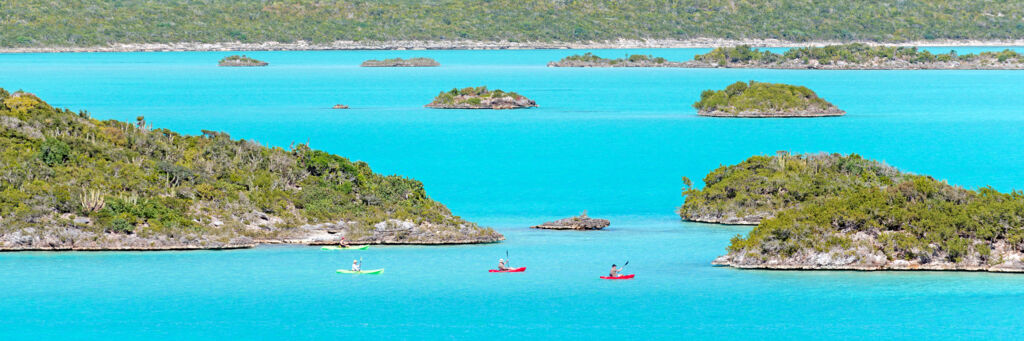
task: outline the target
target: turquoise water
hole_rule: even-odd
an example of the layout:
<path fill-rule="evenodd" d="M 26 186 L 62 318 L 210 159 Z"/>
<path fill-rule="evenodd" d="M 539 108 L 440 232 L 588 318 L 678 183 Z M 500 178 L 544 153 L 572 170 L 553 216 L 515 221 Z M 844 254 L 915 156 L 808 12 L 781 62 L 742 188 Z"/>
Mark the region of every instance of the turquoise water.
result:
<path fill-rule="evenodd" d="M 0 88 L 29 90 L 56 106 L 88 110 L 97 118 L 127 120 L 143 115 L 156 126 L 194 134 L 206 128 L 280 147 L 308 141 L 314 147 L 368 162 L 378 172 L 403 174 L 424 181 L 429 194 L 465 218 L 499 229 L 509 240 L 496 245 L 435 247 L 378 247 L 362 252 L 323 252 L 311 247 L 264 247 L 243 251 L 122 253 L 0 253 L 0 333 L 4 339 L 97 338 L 221 339 L 398 338 L 402 339 L 641 338 L 949 338 L 1016 338 L 1024 324 L 1018 314 L 1024 294 L 1023 275 L 960 273 L 890 273 L 742 271 L 708 265 L 743 228 L 679 222 L 673 211 L 680 203 L 681 175 L 698 180 L 717 166 L 776 151 L 855 153 L 967 187 L 1024 188 L 1024 71 L 839 71 L 634 69 L 555 69 L 543 64 L 575 52 L 562 50 L 516 51 L 375 51 L 247 52 L 272 64 L 265 68 L 218 68 L 215 61 L 229 53 L 0 54 Z M 740 120 L 697 117 L 691 105 L 704 88 L 720 88 L 739 79 L 804 84 L 849 113 L 841 118 Z M 421 107 L 442 89 L 482 85 L 516 91 L 539 102 L 540 109 L 495 112 L 430 110 Z M 613 220 L 609 230 L 586 233 L 529 230 L 526 226 L 583 211 Z M 356 67 L 363 59 L 429 55 L 443 64 L 440 68 L 388 69 Z M 643 52 L 681 61 L 706 49 L 598 51 L 599 56 Z M 333 272 L 361 256 L 367 268 L 387 268 L 381 276 L 343 276 Z M 612 264 L 628 260 L 636 281 L 597 280 Z M 522 274 L 487 274 L 508 249 L 514 266 L 528 266 Z M 350 111 L 329 110 L 336 102 L 352 106 Z"/>

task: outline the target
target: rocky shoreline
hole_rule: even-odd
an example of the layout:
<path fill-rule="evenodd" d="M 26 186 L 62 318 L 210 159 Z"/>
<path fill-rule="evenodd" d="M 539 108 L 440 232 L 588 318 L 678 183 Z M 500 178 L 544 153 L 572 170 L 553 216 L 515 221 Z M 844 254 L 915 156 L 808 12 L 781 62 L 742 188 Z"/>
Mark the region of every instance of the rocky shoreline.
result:
<path fill-rule="evenodd" d="M 536 102 L 514 92 L 508 92 L 498 89 L 494 90 L 490 90 L 485 86 L 469 87 L 461 89 L 454 89 L 439 93 L 432 102 L 425 105 L 426 108 L 443 109 L 516 109 L 537 107 Z"/>
<path fill-rule="evenodd" d="M 701 110 L 696 113 L 700 116 L 711 117 L 738 118 L 802 118 L 829 117 L 844 116 L 846 112 L 835 107 L 829 108 L 816 108 L 808 110 L 789 110 L 767 111 L 743 111 L 735 113 L 718 110 Z"/>
<path fill-rule="evenodd" d="M 722 65 L 716 63 L 694 60 L 681 62 L 673 61 L 656 62 L 650 60 L 613 62 L 609 60 L 592 61 L 568 60 L 553 61 L 548 63 L 547 67 L 575 67 L 579 68 L 594 67 L 636 67 L 659 68 L 738 68 L 757 69 L 822 70 L 1017 70 L 1024 69 L 1024 63 L 1003 63 L 993 60 L 987 60 L 971 61 L 941 61 L 922 63 L 913 63 L 903 60 L 877 60 L 864 63 L 847 63 L 840 60 L 834 64 L 820 64 L 814 60 L 805 63 L 799 60 L 791 60 L 778 63 L 748 63 L 732 62 Z M 819 117 L 817 116 L 803 115 L 803 117 Z M 820 115 L 824 116 L 838 116 L 836 115 Z"/>
<path fill-rule="evenodd" d="M 244 55 L 238 56 L 239 55 L 234 55 L 225 58 L 219 61 L 218 66 L 225 67 L 261 67 L 270 65 L 266 62 L 250 58 Z"/>
<path fill-rule="evenodd" d="M 530 228 L 537 229 L 566 230 L 600 230 L 606 227 L 610 226 L 610 221 L 606 219 L 589 218 L 585 212 L 578 216 L 565 218 L 550 222 L 548 222 L 534 226 Z"/>
<path fill-rule="evenodd" d="M 686 221 L 703 223 L 727 225 L 755 225 L 759 224 L 761 220 L 766 218 L 751 216 L 738 217 L 732 216 L 724 217 L 726 216 L 704 215 L 683 215 L 682 220 Z"/>
<path fill-rule="evenodd" d="M 631 60 L 616 60 L 604 59 L 595 61 L 575 60 L 564 60 L 548 62 L 547 67 L 575 67 L 579 68 L 596 67 L 650 67 L 673 68 L 684 68 L 688 67 L 686 62 L 665 61 L 659 62 L 651 60 L 629 61 Z"/>
<path fill-rule="evenodd" d="M 368 60 L 363 62 L 360 66 L 363 67 L 436 67 L 441 65 L 436 60 L 429 58 L 418 57 L 407 59 L 399 58 L 380 60 Z"/>
<path fill-rule="evenodd" d="M 966 255 L 962 261 L 954 263 L 948 260 L 941 251 L 924 260 L 917 258 L 909 260 L 901 259 L 889 259 L 882 251 L 876 236 L 860 232 L 853 235 L 853 239 L 859 244 L 853 250 L 834 249 L 826 251 L 800 250 L 791 256 L 773 255 L 765 255 L 757 251 L 747 250 L 734 251 L 715 259 L 711 264 L 717 266 L 726 266 L 741 269 L 782 270 L 844 270 L 867 271 L 945 271 L 1024 272 L 1024 253 L 1015 250 L 1005 243 L 997 243 L 989 255 L 983 256 L 977 253 Z"/>
<path fill-rule="evenodd" d="M 1017 70 L 1024 69 L 1024 63 L 1001 63 L 994 60 L 985 59 L 973 61 L 942 61 L 919 63 L 913 63 L 903 60 L 875 60 L 864 63 L 847 63 L 843 61 L 839 61 L 834 64 L 820 64 L 817 60 L 812 60 L 806 63 L 800 60 L 790 60 L 777 63 L 763 63 L 759 62 L 749 63 L 732 62 L 722 65 L 716 63 L 699 61 L 690 61 L 679 63 L 685 68 L 728 68 L 761 69 L 808 70 Z"/>
<path fill-rule="evenodd" d="M 303 226 L 288 230 L 270 230 L 277 236 L 261 238 L 242 236 L 230 238 L 194 235 L 175 237 L 162 236 L 143 237 L 133 234 L 109 233 L 97 233 L 74 227 L 55 228 L 44 231 L 29 228 L 0 235 L 0 252 L 33 251 L 160 251 L 183 250 L 225 250 L 250 248 L 266 244 L 337 245 L 343 236 L 352 244 L 399 245 L 451 245 L 493 243 L 504 240 L 504 236 L 492 230 L 477 233 L 470 225 L 461 226 L 459 230 L 445 230 L 428 223 L 417 224 L 410 221 L 388 220 L 374 225 L 371 231 L 356 230 L 357 222 L 340 222 Z M 256 227 L 263 230 L 268 227 Z"/>
<path fill-rule="evenodd" d="M 480 98 L 479 103 L 468 102 L 464 100 L 480 97 L 463 97 L 459 99 L 464 102 L 454 103 L 431 103 L 424 106 L 428 108 L 439 109 L 493 109 L 497 110 L 504 109 L 516 109 L 536 107 L 538 106 L 535 101 L 524 98 L 513 98 L 509 97 L 495 98 Z"/>
<path fill-rule="evenodd" d="M 249 43 L 235 42 L 188 42 L 166 43 L 113 44 L 102 46 L 56 46 L 34 47 L 0 47 L 0 53 L 53 53 L 76 52 L 159 52 L 182 51 L 271 51 L 294 50 L 472 50 L 495 49 L 627 49 L 650 48 L 711 48 L 723 46 L 748 45 L 755 47 L 794 47 L 821 46 L 848 43 L 852 41 L 822 41 L 798 42 L 773 39 L 743 39 L 695 38 L 693 39 L 649 39 L 643 40 L 625 39 L 602 41 L 570 42 L 523 42 L 455 40 L 438 41 L 418 40 L 372 41 L 337 41 L 330 43 L 318 44 L 302 41 L 290 43 L 276 42 Z M 883 45 L 896 46 L 1024 46 L 1024 38 L 1015 40 L 933 40 L 883 43 L 868 41 L 857 41 L 873 46 Z"/>

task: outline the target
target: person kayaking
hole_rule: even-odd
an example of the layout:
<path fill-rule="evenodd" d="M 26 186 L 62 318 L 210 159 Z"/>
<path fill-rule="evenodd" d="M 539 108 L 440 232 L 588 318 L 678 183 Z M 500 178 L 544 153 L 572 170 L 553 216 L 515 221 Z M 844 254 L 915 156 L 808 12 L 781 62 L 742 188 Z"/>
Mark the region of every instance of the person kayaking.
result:
<path fill-rule="evenodd" d="M 609 272 L 609 277 L 619 277 L 620 275 L 620 270 L 615 263 L 611 267 L 610 274 Z"/>
<path fill-rule="evenodd" d="M 341 248 L 345 248 L 349 247 L 349 245 L 345 237 L 341 237 L 341 239 L 338 246 Z"/>
<path fill-rule="evenodd" d="M 503 271 L 511 269 L 507 266 L 505 259 L 499 259 L 498 271 L 499 270 Z"/>
<path fill-rule="evenodd" d="M 351 271 L 358 272 L 362 271 L 359 263 L 358 260 L 353 260 Z"/>

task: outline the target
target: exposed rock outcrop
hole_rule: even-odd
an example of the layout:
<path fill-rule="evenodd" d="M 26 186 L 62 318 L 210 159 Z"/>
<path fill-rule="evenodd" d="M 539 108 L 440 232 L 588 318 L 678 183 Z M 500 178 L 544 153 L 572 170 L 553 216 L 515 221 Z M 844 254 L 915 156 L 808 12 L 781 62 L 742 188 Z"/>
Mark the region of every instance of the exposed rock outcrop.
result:
<path fill-rule="evenodd" d="M 960 262 L 952 262 L 948 260 L 948 254 L 942 251 L 928 252 L 927 257 L 909 259 L 891 259 L 882 251 L 883 247 L 876 237 L 862 232 L 853 235 L 854 247 L 846 249 L 842 248 L 835 248 L 825 251 L 802 249 L 789 256 L 776 253 L 768 254 L 752 250 L 735 251 L 719 257 L 712 261 L 712 265 L 727 266 L 744 269 L 799 270 L 853 270 L 866 271 L 889 270 L 974 271 L 1005 272 L 1024 272 L 1024 254 L 1003 242 L 997 242 L 989 255 L 983 255 L 977 252 L 964 256 Z"/>
<path fill-rule="evenodd" d="M 514 92 L 507 92 L 500 90 L 490 90 L 485 86 L 479 87 L 472 87 L 461 89 L 453 89 L 446 92 L 442 92 L 430 103 L 424 106 L 429 108 L 444 109 L 513 109 L 537 107 L 536 102 Z"/>
<path fill-rule="evenodd" d="M 736 113 L 722 110 L 699 110 L 697 114 L 701 116 L 714 117 L 739 118 L 802 118 L 842 116 L 846 114 L 846 112 L 835 107 L 825 107 L 811 106 L 807 108 L 797 109 L 773 110 L 746 110 L 735 112 Z"/>
<path fill-rule="evenodd" d="M 544 223 L 539 225 L 533 226 L 530 228 L 541 229 L 568 230 L 599 230 L 609 226 L 611 221 L 604 219 L 590 218 L 584 211 L 580 216 L 565 218 L 554 221 Z"/>
<path fill-rule="evenodd" d="M 698 109 L 699 116 L 738 118 L 780 118 L 841 116 L 846 113 L 831 103 L 819 97 L 815 92 L 804 86 L 750 81 L 733 83 L 722 90 L 705 90 L 700 95 L 700 100 L 692 105 Z"/>
<path fill-rule="evenodd" d="M 337 104 L 333 106 L 332 109 L 349 109 L 349 106 L 341 104 Z"/>
<path fill-rule="evenodd" d="M 251 238 L 242 236 L 231 238 L 220 238 L 198 235 L 168 236 L 169 235 L 140 236 L 136 234 L 108 233 L 100 233 L 73 226 L 42 229 L 28 228 L 0 234 L 0 251 L 144 251 L 177 250 L 229 249 L 250 248 L 257 245 Z"/>
<path fill-rule="evenodd" d="M 577 55 L 566 57 L 558 61 L 552 61 L 547 64 L 548 67 L 654 67 L 677 68 L 687 67 L 685 62 L 669 61 L 663 58 L 650 56 L 638 55 L 633 55 L 626 58 L 612 59 L 602 58 L 589 52 L 582 55 Z"/>
<path fill-rule="evenodd" d="M 268 63 L 248 57 L 244 55 L 235 55 L 226 57 L 220 61 L 218 65 L 224 67 L 250 67 L 267 66 Z"/>
<path fill-rule="evenodd" d="M 303 226 L 283 234 L 279 237 L 257 240 L 261 243 L 277 243 L 319 245 L 329 245 L 338 244 L 343 236 L 349 242 L 355 244 L 430 245 L 492 243 L 504 240 L 504 236 L 490 229 L 482 230 L 473 225 L 463 225 L 455 229 L 439 226 L 428 222 L 416 223 L 406 220 L 389 219 L 374 225 L 372 230 L 367 231 L 359 228 L 357 223 L 342 221 L 338 222 Z"/>
<path fill-rule="evenodd" d="M 360 66 L 365 67 L 436 67 L 441 65 L 435 60 L 430 58 L 418 57 L 408 59 L 398 58 L 379 60 L 368 60 L 363 62 Z"/>

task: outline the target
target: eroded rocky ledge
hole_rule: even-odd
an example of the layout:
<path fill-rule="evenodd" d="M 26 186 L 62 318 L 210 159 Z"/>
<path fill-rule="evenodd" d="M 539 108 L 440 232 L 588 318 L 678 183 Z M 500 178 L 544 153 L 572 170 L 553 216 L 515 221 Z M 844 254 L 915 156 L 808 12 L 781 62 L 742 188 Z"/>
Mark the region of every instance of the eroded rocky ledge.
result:
<path fill-rule="evenodd" d="M 726 266 L 744 269 L 789 270 L 849 270 L 866 271 L 899 270 L 952 271 L 1024 272 L 1024 254 L 1004 242 L 997 242 L 989 255 L 973 254 L 967 255 L 959 262 L 949 262 L 946 252 L 938 252 L 927 258 L 903 259 L 891 259 L 882 252 L 883 246 L 875 236 L 862 232 L 852 235 L 856 247 L 848 249 L 835 248 L 827 251 L 816 251 L 808 249 L 802 249 L 789 257 L 778 253 L 766 254 L 756 251 L 743 251 L 731 252 L 715 259 L 711 264 L 718 266 Z"/>
<path fill-rule="evenodd" d="M 570 230 L 599 230 L 609 226 L 611 221 L 605 219 L 589 218 L 585 212 L 578 216 L 565 218 L 530 227 L 536 229 Z"/>
<path fill-rule="evenodd" d="M 723 110 L 699 110 L 697 114 L 701 116 L 712 117 L 741 118 L 804 118 L 844 116 L 846 112 L 835 107 L 810 107 L 805 109 L 773 110 L 745 110 L 736 112 L 732 112 Z"/>
<path fill-rule="evenodd" d="M 248 57 L 244 55 L 233 55 L 220 60 L 218 66 L 227 67 L 252 67 L 267 66 L 268 63 Z"/>
<path fill-rule="evenodd" d="M 376 224 L 368 232 L 355 222 L 342 222 L 308 225 L 290 229 L 275 229 L 268 224 L 249 227 L 252 232 L 262 231 L 266 237 L 237 236 L 232 238 L 191 235 L 173 237 L 164 235 L 146 237 L 135 234 L 109 233 L 98 233 L 75 227 L 51 228 L 40 230 L 31 228 L 0 234 L 0 251 L 150 251 L 173 250 L 210 250 L 251 248 L 261 244 L 286 244 L 327 245 L 338 244 L 343 236 L 349 243 L 360 244 L 412 245 L 446 245 L 492 243 L 504 240 L 504 236 L 490 229 L 481 229 L 473 225 L 464 225 L 454 229 L 425 222 L 419 224 L 409 221 L 391 219 Z"/>
<path fill-rule="evenodd" d="M 435 60 L 430 58 L 420 57 L 407 59 L 397 58 L 378 60 L 368 60 L 363 62 L 360 66 L 365 67 L 436 67 L 441 65 Z"/>
<path fill-rule="evenodd" d="M 514 92 L 506 92 L 499 89 L 494 90 L 490 90 L 485 86 L 471 87 L 460 89 L 453 89 L 449 91 L 442 92 L 430 103 L 424 107 L 439 109 L 513 109 L 537 107 L 536 102 Z"/>

